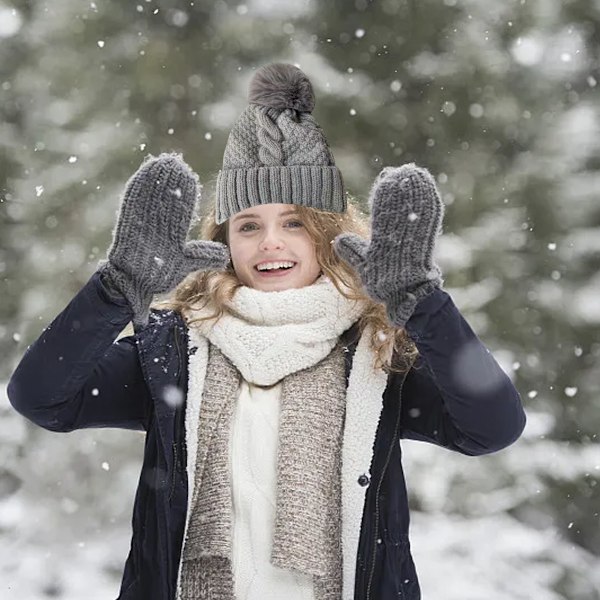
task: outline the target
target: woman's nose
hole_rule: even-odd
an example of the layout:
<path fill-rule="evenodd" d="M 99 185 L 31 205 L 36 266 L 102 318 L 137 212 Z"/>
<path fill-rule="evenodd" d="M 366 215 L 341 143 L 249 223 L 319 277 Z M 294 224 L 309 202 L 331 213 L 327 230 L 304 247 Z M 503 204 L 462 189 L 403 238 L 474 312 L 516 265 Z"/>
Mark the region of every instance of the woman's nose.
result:
<path fill-rule="evenodd" d="M 284 247 L 284 243 L 280 235 L 279 235 L 274 231 L 265 230 L 264 236 L 262 238 L 259 244 L 259 248 L 262 250 L 267 250 L 283 248 Z"/>

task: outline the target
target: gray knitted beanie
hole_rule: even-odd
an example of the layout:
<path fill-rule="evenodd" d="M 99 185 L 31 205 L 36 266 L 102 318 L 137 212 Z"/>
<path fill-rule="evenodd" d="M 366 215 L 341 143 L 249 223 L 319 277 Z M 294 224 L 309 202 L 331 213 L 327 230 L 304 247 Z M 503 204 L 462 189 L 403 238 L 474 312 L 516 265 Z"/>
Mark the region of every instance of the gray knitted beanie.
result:
<path fill-rule="evenodd" d="M 260 68 L 251 80 L 249 88 L 249 105 L 235 123 L 227 141 L 222 168 L 218 174 L 216 196 L 216 222 L 220 224 L 236 213 L 252 206 L 273 203 L 287 203 L 308 206 L 331 212 L 344 212 L 346 208 L 346 196 L 342 176 L 335 163 L 322 130 L 311 115 L 315 102 L 311 82 L 301 70 L 291 64 L 275 63 Z"/>

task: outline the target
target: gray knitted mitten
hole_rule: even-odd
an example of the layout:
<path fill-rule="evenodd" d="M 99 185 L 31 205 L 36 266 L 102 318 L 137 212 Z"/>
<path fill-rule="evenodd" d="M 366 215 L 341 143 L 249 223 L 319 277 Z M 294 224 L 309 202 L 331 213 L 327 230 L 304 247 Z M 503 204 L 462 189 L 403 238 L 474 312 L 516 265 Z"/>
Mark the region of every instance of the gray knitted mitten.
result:
<path fill-rule="evenodd" d="M 371 209 L 371 238 L 369 242 L 354 234 L 349 233 L 337 235 L 333 245 L 337 254 L 357 271 L 369 296 L 379 302 L 385 303 L 390 322 L 397 327 L 403 327 L 412 314 L 417 303 L 443 284 L 441 271 L 432 259 L 436 237 L 441 233 L 444 207 L 432 176 L 426 169 L 417 167 L 413 162 L 398 167 L 385 167 L 376 178 L 369 197 L 369 205 Z"/>
<path fill-rule="evenodd" d="M 117 290 L 125 296 L 133 310 L 133 321 L 135 328 L 147 325 L 150 305 L 153 295 L 170 291 L 191 272 L 198 270 L 223 270 L 229 261 L 230 255 L 227 246 L 219 242 L 198 240 L 186 242 L 186 238 L 199 194 L 199 184 L 197 176 L 178 154 L 163 153 L 158 157 L 149 155 L 127 183 L 121 202 L 108 258 L 98 263 L 98 271 L 109 289 Z"/>

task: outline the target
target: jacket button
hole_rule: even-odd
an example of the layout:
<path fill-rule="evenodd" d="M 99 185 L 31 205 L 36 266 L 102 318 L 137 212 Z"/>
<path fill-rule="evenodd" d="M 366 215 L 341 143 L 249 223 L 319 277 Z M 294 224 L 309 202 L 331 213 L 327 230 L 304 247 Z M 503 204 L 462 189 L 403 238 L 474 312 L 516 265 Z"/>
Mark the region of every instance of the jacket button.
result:
<path fill-rule="evenodd" d="M 370 477 L 365 474 L 363 474 L 359 476 L 358 480 L 358 484 L 363 487 L 367 486 L 370 482 Z"/>

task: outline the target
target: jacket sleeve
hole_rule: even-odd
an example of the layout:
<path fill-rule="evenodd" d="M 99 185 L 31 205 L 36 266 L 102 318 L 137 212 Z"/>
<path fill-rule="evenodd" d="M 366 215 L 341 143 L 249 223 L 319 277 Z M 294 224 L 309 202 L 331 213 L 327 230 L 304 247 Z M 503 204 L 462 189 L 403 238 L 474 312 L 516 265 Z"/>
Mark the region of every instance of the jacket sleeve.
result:
<path fill-rule="evenodd" d="M 420 301 L 405 327 L 421 354 L 405 378 L 401 401 L 401 437 L 433 443 L 467 455 L 480 455 L 495 452 L 511 444 L 519 438 L 525 426 L 526 418 L 520 395 L 509 378 L 463 317 L 446 291 L 438 289 Z"/>
<path fill-rule="evenodd" d="M 99 272 L 95 272 L 87 283 L 26 351 L 9 380 L 7 391 L 10 402 L 17 411 L 38 425 L 52 431 L 67 432 L 77 429 L 95 427 L 117 427 L 131 429 L 146 429 L 150 418 L 151 401 L 149 391 L 143 377 L 134 335 L 115 341 L 117 336 L 131 320 L 132 312 L 124 297 L 119 297 L 102 283 Z"/>

